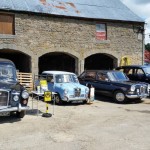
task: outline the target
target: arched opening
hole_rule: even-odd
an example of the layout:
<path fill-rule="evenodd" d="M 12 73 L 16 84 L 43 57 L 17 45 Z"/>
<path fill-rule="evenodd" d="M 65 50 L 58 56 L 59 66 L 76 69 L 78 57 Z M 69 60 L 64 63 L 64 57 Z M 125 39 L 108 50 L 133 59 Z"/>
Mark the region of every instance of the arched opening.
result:
<path fill-rule="evenodd" d="M 99 70 L 103 70 L 101 69 L 106 70 L 111 70 L 115 68 L 116 66 L 117 68 L 117 60 L 114 56 L 107 54 L 101 53 L 99 54 L 95 54 L 90 56 L 85 59 L 85 63 L 84 68 L 86 70 L 92 69 Z"/>
<path fill-rule="evenodd" d="M 14 62 L 15 65 L 17 70 L 20 72 L 26 72 L 30 73 L 31 71 L 31 58 L 30 56 L 23 53 L 19 51 L 7 49 L 3 49 L 1 50 L 0 51 L 0 57 L 3 58 L 8 59 Z"/>
<path fill-rule="evenodd" d="M 59 52 L 51 52 L 53 53 L 49 53 L 42 55 L 39 59 L 39 74 L 43 72 L 41 71 L 50 70 L 55 70 L 64 71 L 75 72 L 76 63 L 76 59 L 74 58 L 73 57 L 73 56 L 63 53 Z"/>

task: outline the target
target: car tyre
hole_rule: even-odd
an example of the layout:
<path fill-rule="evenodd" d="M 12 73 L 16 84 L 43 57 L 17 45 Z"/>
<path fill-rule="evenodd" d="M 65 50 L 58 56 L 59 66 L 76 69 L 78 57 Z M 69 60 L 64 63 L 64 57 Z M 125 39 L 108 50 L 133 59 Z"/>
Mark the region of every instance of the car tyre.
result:
<path fill-rule="evenodd" d="M 19 118 L 23 118 L 25 116 L 26 112 L 27 111 L 23 111 L 19 112 L 16 112 L 17 117 Z"/>
<path fill-rule="evenodd" d="M 115 91 L 113 97 L 116 103 L 125 103 L 126 102 L 126 98 L 124 93 L 122 91 L 118 90 L 119 91 Z"/>
<path fill-rule="evenodd" d="M 58 94 L 55 96 L 55 101 L 57 105 L 62 105 L 63 103 L 63 102 Z"/>
<path fill-rule="evenodd" d="M 88 100 L 84 100 L 83 103 L 83 104 L 87 104 Z"/>

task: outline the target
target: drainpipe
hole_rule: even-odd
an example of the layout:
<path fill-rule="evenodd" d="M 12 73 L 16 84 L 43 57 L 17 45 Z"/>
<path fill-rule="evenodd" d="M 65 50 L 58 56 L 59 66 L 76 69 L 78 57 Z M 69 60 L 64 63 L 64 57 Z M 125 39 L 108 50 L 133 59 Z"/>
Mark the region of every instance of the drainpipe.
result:
<path fill-rule="evenodd" d="M 145 29 L 143 29 L 142 36 L 142 65 L 144 65 L 144 58 L 145 46 L 145 41 L 144 43 L 145 36 L 144 38 L 145 33 Z M 144 28 L 144 27 L 143 26 L 143 28 Z"/>

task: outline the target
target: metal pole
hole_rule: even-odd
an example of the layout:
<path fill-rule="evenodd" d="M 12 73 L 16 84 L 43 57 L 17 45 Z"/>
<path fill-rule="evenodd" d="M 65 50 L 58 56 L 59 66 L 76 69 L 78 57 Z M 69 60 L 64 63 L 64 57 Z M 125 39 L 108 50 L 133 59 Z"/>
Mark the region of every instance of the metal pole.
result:
<path fill-rule="evenodd" d="M 144 65 L 144 60 L 145 46 L 145 41 L 144 43 L 145 39 L 145 25 L 143 25 L 142 39 L 142 65 Z"/>
<path fill-rule="evenodd" d="M 145 53 L 144 45 L 145 47 L 144 38 L 144 32 L 143 30 L 142 37 L 142 65 L 144 65 L 144 51 Z"/>
<path fill-rule="evenodd" d="M 39 96 L 40 95 L 36 95 L 38 96 L 37 105 L 37 117 L 39 113 L 38 107 L 39 97 Z"/>
<path fill-rule="evenodd" d="M 53 114 L 54 116 L 54 112 L 55 100 L 55 93 L 54 95 L 53 98 L 54 96 L 53 103 Z"/>

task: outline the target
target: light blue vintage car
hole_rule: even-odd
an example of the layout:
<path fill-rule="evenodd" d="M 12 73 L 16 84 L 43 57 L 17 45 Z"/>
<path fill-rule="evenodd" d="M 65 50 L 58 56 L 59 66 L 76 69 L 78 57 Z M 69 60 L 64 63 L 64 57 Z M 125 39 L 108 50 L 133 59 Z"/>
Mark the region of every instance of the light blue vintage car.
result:
<path fill-rule="evenodd" d="M 48 83 L 48 90 L 52 91 L 53 92 L 57 93 L 56 97 L 55 95 L 55 100 L 56 104 L 62 104 L 63 101 L 69 102 L 76 101 L 83 101 L 81 102 L 86 103 L 88 100 L 89 88 L 86 86 L 80 84 L 77 77 L 74 73 L 61 71 L 44 71 L 43 73 L 42 71 L 42 76 L 45 77 Z"/>

